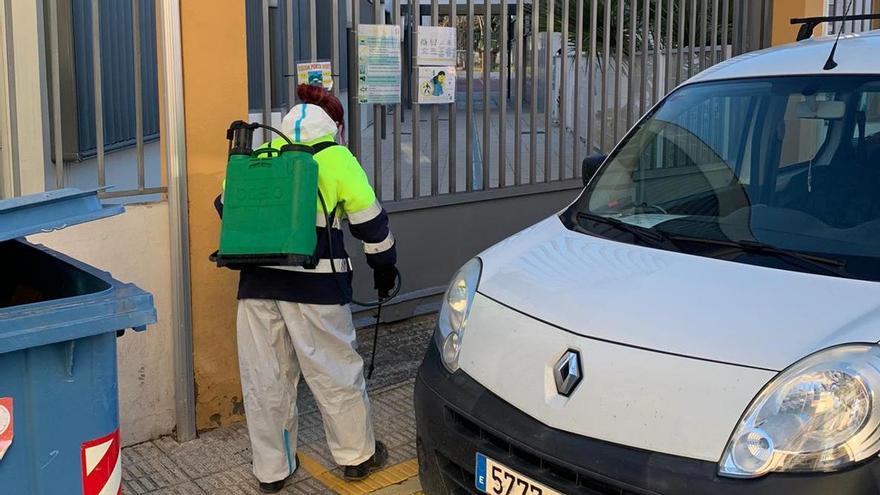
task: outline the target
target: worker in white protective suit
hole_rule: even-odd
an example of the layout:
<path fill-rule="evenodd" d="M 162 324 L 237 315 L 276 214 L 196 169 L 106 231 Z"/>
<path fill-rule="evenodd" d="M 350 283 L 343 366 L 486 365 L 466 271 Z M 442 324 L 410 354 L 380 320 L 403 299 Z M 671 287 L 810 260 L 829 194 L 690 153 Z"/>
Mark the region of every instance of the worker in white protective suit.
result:
<path fill-rule="evenodd" d="M 367 260 L 374 273 L 374 286 L 382 297 L 386 297 L 395 285 L 396 249 L 386 213 L 379 203 L 360 164 L 346 147 L 336 144 L 336 136 L 343 131 L 344 115 L 340 101 L 320 87 L 301 85 L 296 92 L 304 104 L 296 105 L 284 118 L 280 129 L 295 142 L 313 146 L 319 169 L 319 188 L 329 210 L 336 212 L 335 219 L 330 226 L 321 212 L 316 220 L 319 265 L 313 269 L 298 267 L 248 267 L 241 271 L 238 292 L 237 342 L 245 409 L 253 457 L 253 470 L 264 493 L 274 493 L 281 490 L 297 469 L 297 385 L 301 374 L 312 391 L 322 414 L 328 445 L 336 463 L 344 467 L 344 477 L 349 480 L 361 480 L 387 463 L 387 450 L 374 437 L 361 357 L 356 350 L 356 337 L 349 305 L 351 296 L 349 264 L 338 217 L 347 216 L 352 234 L 363 242 Z M 222 217 L 222 195 L 214 201 Z M 272 147 L 278 149 L 284 142 L 273 142 Z M 328 242 L 327 229 L 331 229 L 332 243 Z"/>

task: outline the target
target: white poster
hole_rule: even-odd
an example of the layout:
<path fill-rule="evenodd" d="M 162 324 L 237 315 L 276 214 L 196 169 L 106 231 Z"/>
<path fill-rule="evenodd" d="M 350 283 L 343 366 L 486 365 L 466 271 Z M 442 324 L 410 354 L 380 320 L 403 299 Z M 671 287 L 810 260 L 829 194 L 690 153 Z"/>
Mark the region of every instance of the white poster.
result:
<path fill-rule="evenodd" d="M 358 28 L 358 102 L 362 104 L 396 104 L 401 102 L 401 31 L 399 25 L 372 25 L 360 24 Z"/>
<path fill-rule="evenodd" d="M 449 66 L 456 66 L 456 28 L 448 27 L 423 26 L 418 28 L 418 44 L 417 61 L 418 65 Z"/>
<path fill-rule="evenodd" d="M 328 90 L 332 90 L 333 85 L 332 72 L 332 66 L 330 61 L 318 61 L 320 62 L 299 63 L 296 65 L 297 71 L 297 78 L 298 84 L 318 85 L 322 86 Z"/>
<path fill-rule="evenodd" d="M 455 87 L 456 75 L 454 66 L 446 67 L 419 67 L 418 104 L 449 104 L 455 102 Z"/>

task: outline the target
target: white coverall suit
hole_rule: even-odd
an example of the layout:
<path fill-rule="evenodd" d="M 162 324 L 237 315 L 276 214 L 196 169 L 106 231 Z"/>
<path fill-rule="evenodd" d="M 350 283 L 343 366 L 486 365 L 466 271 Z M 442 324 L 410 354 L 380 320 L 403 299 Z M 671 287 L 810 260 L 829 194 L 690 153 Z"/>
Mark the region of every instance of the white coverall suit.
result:
<path fill-rule="evenodd" d="M 326 242 L 326 220 L 320 207 L 317 221 L 320 263 L 314 271 L 298 267 L 264 267 L 243 269 L 241 273 L 237 319 L 237 345 L 246 416 L 252 449 L 254 473 L 259 481 L 268 483 L 284 479 L 296 470 L 297 424 L 297 385 L 301 374 L 312 391 L 322 414 L 328 444 L 335 461 L 342 466 L 358 465 L 373 456 L 375 443 L 361 357 L 356 351 L 356 338 L 349 304 L 350 290 L 347 296 L 339 285 L 350 284 L 350 277 L 332 274 Z M 352 235 L 363 241 L 368 263 L 374 269 L 392 267 L 397 259 L 394 241 L 389 230 L 387 215 L 379 204 L 363 170 L 346 147 L 334 146 L 314 154 L 319 166 L 319 187 L 330 209 L 337 205 L 336 216 L 347 215 Z M 333 140 L 338 127 L 321 108 L 313 105 L 297 105 L 283 120 L 281 130 L 295 141 L 310 145 Z M 348 271 L 350 264 L 345 253 L 339 221 L 332 224 L 334 261 L 338 272 Z M 222 216 L 221 197 L 214 202 Z M 282 143 L 273 141 L 272 146 L 278 148 Z"/>

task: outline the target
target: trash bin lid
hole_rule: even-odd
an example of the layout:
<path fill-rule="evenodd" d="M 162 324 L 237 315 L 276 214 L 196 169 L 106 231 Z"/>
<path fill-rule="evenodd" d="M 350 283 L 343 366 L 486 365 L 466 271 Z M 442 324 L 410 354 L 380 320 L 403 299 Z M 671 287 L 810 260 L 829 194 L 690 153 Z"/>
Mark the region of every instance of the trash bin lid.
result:
<path fill-rule="evenodd" d="M 98 197 L 99 190 L 83 190 L 68 188 L 23 196 L 6 200 L 0 200 L 0 242 L 29 235 L 61 229 L 66 227 L 123 213 L 124 209 L 121 205 L 102 205 Z"/>

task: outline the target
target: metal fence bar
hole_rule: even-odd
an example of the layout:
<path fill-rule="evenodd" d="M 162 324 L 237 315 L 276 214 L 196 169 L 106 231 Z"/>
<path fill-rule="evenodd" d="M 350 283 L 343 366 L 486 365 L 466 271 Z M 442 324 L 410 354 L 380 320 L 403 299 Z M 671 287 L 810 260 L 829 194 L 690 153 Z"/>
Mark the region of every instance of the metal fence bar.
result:
<path fill-rule="evenodd" d="M 401 129 L 402 103 L 397 103 L 394 107 L 393 144 L 393 199 L 396 201 L 400 200 L 402 195 L 401 176 Z M 401 21 L 401 7 L 400 0 L 394 0 L 393 7 L 394 11 L 393 18 L 393 22 L 400 27 Z"/>
<path fill-rule="evenodd" d="M 293 12 L 296 0 L 288 0 L 285 9 L 285 36 L 286 56 L 287 108 L 288 112 L 293 107 L 296 97 L 296 87 L 297 83 L 296 70 L 296 61 L 295 52 Z M 334 88 L 338 87 L 339 81 L 337 76 L 334 80 Z M 339 72 L 340 68 L 334 63 L 334 72 Z"/>
<path fill-rule="evenodd" d="M 310 57 L 311 61 L 316 61 L 317 57 L 317 13 L 316 0 L 310 0 L 309 7 L 310 25 Z"/>
<path fill-rule="evenodd" d="M 523 0 L 517 0 L 516 11 L 516 73 L 514 102 L 516 106 L 515 110 L 514 141 L 515 145 L 514 158 L 514 185 L 520 185 L 522 181 L 522 114 L 524 82 L 525 77 L 524 58 L 524 4 Z"/>
<path fill-rule="evenodd" d="M 567 72 L 568 44 L 569 0 L 562 0 L 561 11 L 562 9 L 561 26 L 560 61 L 559 120 L 559 128 L 558 137 L 559 141 L 558 174 L 558 180 L 563 180 L 565 176 L 566 150 L 567 146 L 566 139 L 567 94 Z"/>
<path fill-rule="evenodd" d="M 483 42 L 484 46 L 483 55 L 483 119 L 482 152 L 481 162 L 482 168 L 482 189 L 486 190 L 490 188 L 490 175 L 491 165 L 490 157 L 491 151 L 490 140 L 490 95 L 491 73 L 491 41 L 492 37 L 491 22 L 491 0 L 484 0 L 483 4 L 484 10 Z"/>
<path fill-rule="evenodd" d="M 142 57 L 140 15 L 140 0 L 132 0 L 132 27 L 133 47 L 134 91 L 136 139 L 136 158 L 137 184 L 138 190 L 144 190 L 145 186 L 145 165 L 144 134 L 143 117 L 142 70 L 141 61 Z"/>
<path fill-rule="evenodd" d="M 466 56 L 467 60 L 466 91 L 466 128 L 465 132 L 466 140 L 466 148 L 465 152 L 466 166 L 466 191 L 470 192 L 474 190 L 473 149 L 473 114 L 474 106 L 473 99 L 474 41 L 474 0 L 467 0 L 467 35 Z"/>
<path fill-rule="evenodd" d="M 711 32 L 712 30 L 711 50 L 711 65 L 715 65 L 718 61 L 717 53 L 718 43 L 718 30 L 719 32 L 718 18 L 719 0 L 713 0 L 712 11 Z"/>
<path fill-rule="evenodd" d="M 540 12 L 540 0 L 535 0 L 531 11 L 532 15 L 531 26 L 531 84 L 530 107 L 530 151 L 529 184 L 534 184 L 536 180 L 537 146 L 537 105 L 538 95 L 537 80 L 538 66 L 537 62 Z"/>
<path fill-rule="evenodd" d="M 639 0 L 631 0 L 630 8 L 629 41 L 629 49 L 628 64 L 629 70 L 627 106 L 627 127 L 630 128 L 635 121 L 635 86 L 636 80 L 635 76 L 636 48 L 636 36 L 638 9 L 638 4 Z"/>
<path fill-rule="evenodd" d="M 383 181 L 382 166 L 382 136 L 380 128 L 384 110 L 382 105 L 373 105 L 373 187 L 377 197 L 381 202 L 382 196 Z M 385 19 L 382 10 L 382 4 L 378 1 L 373 1 L 373 20 L 374 24 L 384 24 Z M 315 26 L 313 25 L 312 32 L 315 33 Z M 314 7 L 314 0 L 312 0 L 312 4 Z"/>
<path fill-rule="evenodd" d="M 683 68 L 685 40 L 685 20 L 686 0 L 679 0 L 678 23 L 677 48 L 677 59 L 675 85 L 677 85 L 681 83 L 683 79 Z"/>
<path fill-rule="evenodd" d="M 330 21 L 331 29 L 331 66 L 333 85 L 332 93 L 338 97 L 340 93 L 339 83 L 341 70 L 339 68 L 340 53 L 339 40 L 339 7 L 338 0 L 331 0 L 331 17 Z M 292 44 L 288 46 L 288 52 L 292 51 Z"/>
<path fill-rule="evenodd" d="M 614 91 L 613 120 L 613 141 L 616 143 L 619 138 L 620 132 L 620 103 L 622 100 L 621 88 L 622 84 L 624 31 L 625 26 L 624 19 L 624 0 L 618 0 L 617 5 L 616 40 L 615 74 Z"/>
<path fill-rule="evenodd" d="M 61 98 L 60 65 L 57 2 L 49 1 L 51 64 L 52 78 L 51 82 L 52 98 L 53 136 L 55 161 L 54 165 L 56 188 L 63 188 L 65 180 L 64 173 L 62 124 L 61 113 Z M 7 18 L 11 17 L 11 13 L 7 10 L 6 14 Z M 17 147 L 13 143 L 11 148 Z M 10 71 L 10 75 L 15 73 Z"/>
<path fill-rule="evenodd" d="M 439 193 L 439 116 L 439 108 L 436 104 L 431 106 L 431 184 L 430 188 L 432 196 Z M 432 0 L 432 9 L 431 20 L 432 26 L 439 26 L 439 0 Z"/>
<path fill-rule="evenodd" d="M 708 0 L 703 0 L 701 3 L 701 22 L 699 22 L 699 39 L 698 43 L 699 53 L 699 60 L 698 73 L 706 68 L 705 51 L 708 26 Z"/>
<path fill-rule="evenodd" d="M 508 60 L 507 33 L 509 21 L 508 15 L 507 0 L 501 2 L 499 27 L 501 31 L 499 39 L 500 55 L 500 91 L 498 96 L 499 104 L 499 187 L 505 187 L 507 180 L 507 165 L 506 158 L 507 132 L 507 116 L 508 94 L 507 79 L 509 71 Z"/>
<path fill-rule="evenodd" d="M 648 89 L 647 83 L 648 79 L 648 56 L 649 46 L 648 42 L 649 36 L 650 12 L 650 0 L 644 0 L 642 11 L 642 29 L 641 52 L 641 68 L 642 70 L 640 78 L 641 85 L 640 100 L 640 115 L 646 112 Z"/>
<path fill-rule="evenodd" d="M 448 184 L 449 182 L 448 192 L 451 194 L 457 192 L 457 148 L 456 144 L 457 132 L 456 122 L 457 104 L 454 102 L 448 106 L 448 132 L 449 137 L 448 166 Z M 457 4 L 456 0 L 449 0 L 449 9 L 448 26 L 457 29 Z"/>
<path fill-rule="evenodd" d="M 696 38 L 696 32 L 697 28 L 696 24 L 697 18 L 697 0 L 691 0 L 690 25 L 689 55 L 690 55 L 688 62 L 688 77 L 692 77 L 694 74 L 694 61 Z"/>
<path fill-rule="evenodd" d="M 611 60 L 610 53 L 610 42 L 611 36 L 609 36 L 611 29 L 611 10 L 608 0 L 603 3 L 604 20 L 603 25 L 602 73 L 601 84 L 600 121 L 599 129 L 600 131 L 600 147 L 603 152 L 607 149 L 606 145 L 607 137 L 606 129 L 608 120 L 608 78 Z"/>
<path fill-rule="evenodd" d="M 547 5 L 547 9 L 545 55 L 545 109 L 544 158 L 544 182 L 549 182 L 551 174 L 551 146 L 553 133 L 551 124 L 552 92 L 552 60 L 553 56 L 552 49 L 552 36 L 555 31 L 554 20 L 554 0 L 548 0 Z"/>
<path fill-rule="evenodd" d="M 262 47 L 263 79 L 263 91 L 262 120 L 265 125 L 272 125 L 271 115 L 272 111 L 271 102 L 271 84 L 272 80 L 270 56 L 269 9 L 269 0 L 263 0 L 261 7 L 262 31 Z M 273 138 L 272 134 L 266 129 L 262 129 L 263 141 L 268 142 Z"/>
<path fill-rule="evenodd" d="M 675 0 L 667 0 L 666 25 L 665 56 L 665 67 L 664 82 L 665 80 L 664 92 L 669 92 L 672 88 L 672 68 L 673 38 L 673 22 L 675 9 L 674 8 Z"/>
<path fill-rule="evenodd" d="M 361 109 L 358 99 L 358 92 L 359 84 L 357 76 L 353 78 L 349 77 L 349 103 L 348 107 L 349 115 L 349 147 L 354 155 L 362 160 L 361 123 Z M 350 33 L 348 40 L 348 45 L 349 53 L 356 53 L 358 40 L 358 29 L 360 21 L 360 0 L 351 0 L 349 5 L 348 26 Z M 358 69 L 357 61 L 357 57 L 349 57 L 349 74 L 356 74 Z"/>
<path fill-rule="evenodd" d="M 721 44 L 722 48 L 721 61 L 728 59 L 727 48 L 729 41 L 728 37 L 729 33 L 728 25 L 729 19 L 729 0 L 723 0 L 722 5 L 722 27 Z"/>
<path fill-rule="evenodd" d="M 98 187 L 106 187 L 105 155 L 104 150 L 104 126 L 102 82 L 101 46 L 100 33 L 100 0 L 92 0 L 91 7 L 92 47 L 93 77 L 96 142 Z"/>
<path fill-rule="evenodd" d="M 653 65 L 653 92 L 652 105 L 656 103 L 659 99 L 661 94 L 660 89 L 660 58 L 662 30 L 662 0 L 655 0 L 655 18 L 653 36 L 652 36 L 654 52 Z"/>
<path fill-rule="evenodd" d="M 574 96 L 573 125 L 573 162 L 572 167 L 573 177 L 577 177 L 579 168 L 578 164 L 579 160 L 583 158 L 581 149 L 580 128 L 580 121 L 581 69 L 581 59 L 583 55 L 583 34 L 584 0 L 574 0 L 577 2 L 576 7 L 576 26 L 575 39 L 576 47 L 575 52 L 574 75 Z"/>
<path fill-rule="evenodd" d="M 9 13 L 12 11 L 12 0 L 4 0 L 4 18 L 3 29 L 5 46 L 7 86 L 8 100 L 8 109 L 10 132 L 10 155 L 12 178 L 12 196 L 19 196 L 21 192 L 21 172 L 19 160 L 18 134 L 16 119 L 18 114 L 16 100 L 15 61 L 13 34 L 14 24 Z"/>
<path fill-rule="evenodd" d="M 594 102 L 595 70 L 597 58 L 596 53 L 597 41 L 598 9 L 598 0 L 592 0 L 591 4 L 590 19 L 590 39 L 589 54 L 587 74 L 588 79 L 587 116 L 587 149 L 586 154 L 593 154 L 595 138 L 594 131 Z"/>
<path fill-rule="evenodd" d="M 421 21 L 420 8 L 420 0 L 415 0 L 410 3 L 411 31 L 411 49 L 412 71 L 411 80 L 412 130 L 411 134 L 412 140 L 412 188 L 413 198 L 418 198 L 421 194 L 421 162 L 420 139 L 420 122 L 418 96 L 418 66 L 417 62 L 418 28 Z"/>

